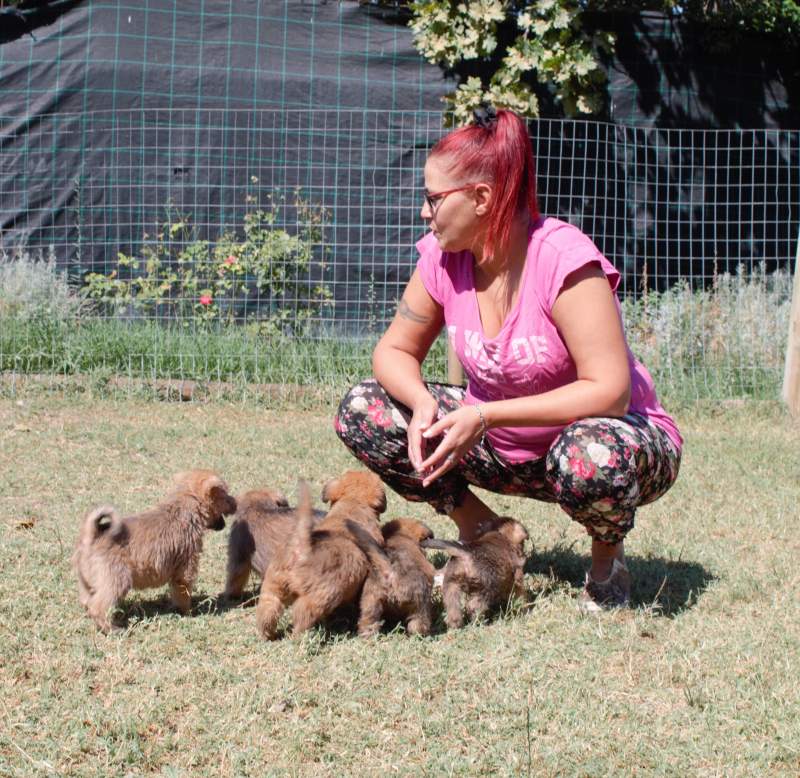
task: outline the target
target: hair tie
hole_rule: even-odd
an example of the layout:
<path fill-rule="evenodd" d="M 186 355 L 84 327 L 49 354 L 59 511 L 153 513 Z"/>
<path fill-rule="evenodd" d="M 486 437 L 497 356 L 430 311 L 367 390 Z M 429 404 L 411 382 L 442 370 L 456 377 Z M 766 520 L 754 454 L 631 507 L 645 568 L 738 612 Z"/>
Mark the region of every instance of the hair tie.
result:
<path fill-rule="evenodd" d="M 484 129 L 490 130 L 497 124 L 497 115 L 496 110 L 492 105 L 484 103 L 479 107 L 473 110 L 474 124 Z"/>

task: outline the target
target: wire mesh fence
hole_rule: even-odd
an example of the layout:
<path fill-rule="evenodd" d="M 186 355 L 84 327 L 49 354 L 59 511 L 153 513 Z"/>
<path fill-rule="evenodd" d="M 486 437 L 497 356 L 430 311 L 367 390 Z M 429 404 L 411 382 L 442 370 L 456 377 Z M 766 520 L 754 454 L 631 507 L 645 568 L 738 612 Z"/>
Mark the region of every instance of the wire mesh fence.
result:
<path fill-rule="evenodd" d="M 443 132 L 441 113 L 420 111 L 189 109 L 110 111 L 45 116 L 35 135 L 19 119 L 0 119 L 0 162 L 17 170 L 0 194 L 2 233 L 0 274 L 0 363 L 7 379 L 37 373 L 202 381 L 240 387 L 313 385 L 324 395 L 369 372 L 369 350 L 388 322 L 416 261 L 414 244 L 426 231 L 420 216 L 423 164 L 428 150 Z M 663 391 L 692 396 L 774 395 L 782 372 L 800 208 L 800 130 L 659 130 L 585 121 L 541 119 L 529 125 L 536 155 L 541 211 L 574 223 L 588 233 L 623 275 L 622 294 L 630 346 L 654 372 Z M 429 376 L 445 377 L 444 347 L 440 342 L 431 357 Z"/>

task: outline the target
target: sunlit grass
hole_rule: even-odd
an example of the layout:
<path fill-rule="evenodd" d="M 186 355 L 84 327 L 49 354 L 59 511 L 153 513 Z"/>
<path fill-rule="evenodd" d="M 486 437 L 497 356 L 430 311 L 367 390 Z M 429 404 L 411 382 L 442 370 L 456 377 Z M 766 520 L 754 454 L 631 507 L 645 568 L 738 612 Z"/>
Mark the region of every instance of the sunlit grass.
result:
<path fill-rule="evenodd" d="M 294 641 L 262 642 L 256 634 L 253 608 L 222 609 L 215 599 L 224 582 L 226 532 L 208 534 L 191 618 L 172 614 L 163 591 L 135 592 L 124 603 L 127 632 L 109 637 L 98 635 L 79 607 L 69 560 L 80 517 L 88 507 L 109 500 L 125 512 L 143 509 L 163 495 L 171 472 L 198 464 L 218 468 L 236 491 L 263 485 L 279 486 L 293 498 L 301 475 L 319 488 L 326 478 L 356 464 L 332 432 L 332 407 L 320 412 L 273 410 L 251 402 L 169 403 L 109 400 L 89 389 L 83 395 L 31 383 L 0 402 L 0 775 L 371 775 L 614 775 L 795 776 L 800 770 L 800 625 L 797 512 L 800 501 L 800 430 L 776 403 L 734 402 L 684 408 L 677 417 L 687 442 L 680 478 L 665 498 L 641 510 L 627 546 L 634 581 L 634 610 L 597 619 L 579 615 L 575 600 L 588 559 L 588 537 L 553 505 L 485 494 L 496 509 L 523 519 L 534 544 L 525 579 L 532 600 L 491 622 L 455 632 L 442 631 L 428 639 L 410 639 L 400 631 L 363 642 L 341 624 Z M 390 492 L 387 516 L 410 515 L 427 521 L 440 536 L 453 537 L 453 526 L 423 505 L 406 503 Z"/>

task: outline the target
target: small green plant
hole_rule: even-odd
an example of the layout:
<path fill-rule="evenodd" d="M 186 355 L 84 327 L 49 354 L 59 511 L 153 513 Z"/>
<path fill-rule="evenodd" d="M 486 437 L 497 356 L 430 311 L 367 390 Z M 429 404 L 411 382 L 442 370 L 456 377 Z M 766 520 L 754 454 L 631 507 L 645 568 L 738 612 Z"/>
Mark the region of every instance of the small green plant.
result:
<path fill-rule="evenodd" d="M 146 234 L 138 256 L 118 254 L 115 267 L 107 273 L 89 273 L 85 280 L 85 294 L 105 312 L 119 316 L 124 313 L 176 322 L 183 326 L 246 323 L 249 329 L 265 335 L 304 334 L 330 303 L 333 295 L 324 284 L 313 285 L 307 279 L 316 248 L 321 242 L 326 213 L 295 194 L 296 235 L 279 226 L 280 208 L 286 204 L 283 196 L 268 197 L 266 207 L 255 207 L 255 198 L 249 196 L 241 230 L 224 230 L 214 242 L 198 238 L 189 216 L 172 211 L 152 239 Z M 324 272 L 325 266 L 322 261 L 318 267 Z"/>
<path fill-rule="evenodd" d="M 0 320 L 35 321 L 43 320 L 58 321 L 68 321 L 80 314 L 84 305 L 82 297 L 69 287 L 65 273 L 57 268 L 54 252 L 51 247 L 46 253 L 33 254 L 20 250 L 9 253 L 0 249 Z"/>
<path fill-rule="evenodd" d="M 741 264 L 735 273 L 715 273 L 712 285 L 705 289 L 693 289 L 685 279 L 663 292 L 644 292 L 637 300 L 627 299 L 622 301 L 627 337 L 632 350 L 657 377 L 659 385 L 669 385 L 676 377 L 690 375 L 716 375 L 714 382 L 720 384 L 719 393 L 760 394 L 763 386 L 775 386 L 783 368 L 791 305 L 792 275 L 783 269 L 768 274 L 763 263 L 748 272 Z"/>

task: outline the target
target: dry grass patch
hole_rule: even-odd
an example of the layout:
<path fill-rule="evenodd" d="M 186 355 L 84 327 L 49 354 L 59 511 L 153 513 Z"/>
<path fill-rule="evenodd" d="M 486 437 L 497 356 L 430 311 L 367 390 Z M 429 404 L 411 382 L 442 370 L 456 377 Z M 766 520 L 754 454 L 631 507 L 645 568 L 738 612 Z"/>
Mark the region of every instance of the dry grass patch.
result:
<path fill-rule="evenodd" d="M 333 435 L 330 414 L 269 411 L 254 405 L 117 402 L 34 391 L 0 403 L 0 776 L 26 775 L 372 775 L 796 775 L 800 770 L 800 624 L 797 521 L 800 487 L 798 429 L 775 404 L 750 404 L 685 410 L 679 419 L 688 441 L 680 480 L 665 498 L 640 512 L 629 546 L 636 609 L 628 612 L 587 619 L 574 606 L 589 548 L 584 534 L 554 507 L 493 495 L 492 505 L 525 521 L 535 546 L 525 577 L 533 599 L 492 622 L 448 634 L 440 629 L 431 639 L 409 639 L 399 631 L 362 642 L 342 625 L 314 631 L 300 641 L 261 642 L 255 632 L 253 607 L 222 609 L 215 598 L 224 585 L 226 533 L 209 534 L 191 618 L 170 614 L 164 592 L 134 592 L 125 602 L 129 628 L 123 635 L 101 637 L 80 610 L 68 561 L 80 517 L 91 504 L 112 500 L 123 512 L 137 510 L 161 498 L 171 472 L 200 464 L 218 469 L 236 491 L 263 485 L 279 486 L 293 497 L 299 475 L 316 484 L 356 463 Z M 455 534 L 447 521 L 390 494 L 388 516 L 404 514 L 425 520 L 443 537 Z"/>

